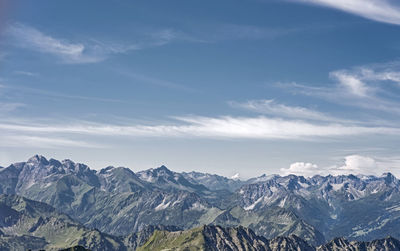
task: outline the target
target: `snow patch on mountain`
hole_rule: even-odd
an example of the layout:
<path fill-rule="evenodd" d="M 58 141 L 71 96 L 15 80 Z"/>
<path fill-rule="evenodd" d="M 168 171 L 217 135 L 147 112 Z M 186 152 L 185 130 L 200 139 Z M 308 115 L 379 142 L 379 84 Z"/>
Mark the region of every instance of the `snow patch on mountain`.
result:
<path fill-rule="evenodd" d="M 193 203 L 189 209 L 190 210 L 196 210 L 200 211 L 206 209 L 206 207 L 199 202 L 194 202 L 196 203 Z"/>
<path fill-rule="evenodd" d="M 240 175 L 241 174 L 238 173 L 234 174 L 232 177 L 231 175 L 231 179 L 235 180 L 239 180 L 240 179 Z"/>
<path fill-rule="evenodd" d="M 254 202 L 254 203 L 249 206 L 243 208 L 247 211 L 250 210 L 253 210 L 256 205 L 263 200 L 263 197 L 261 197 Z"/>
<path fill-rule="evenodd" d="M 343 188 L 343 184 L 336 184 L 332 183 L 334 184 L 329 184 L 331 185 L 333 190 L 336 191 L 338 191 Z"/>
<path fill-rule="evenodd" d="M 166 202 L 166 198 L 164 198 L 162 202 L 154 208 L 156 212 L 157 211 L 163 210 L 167 208 L 168 208 L 171 202 Z"/>

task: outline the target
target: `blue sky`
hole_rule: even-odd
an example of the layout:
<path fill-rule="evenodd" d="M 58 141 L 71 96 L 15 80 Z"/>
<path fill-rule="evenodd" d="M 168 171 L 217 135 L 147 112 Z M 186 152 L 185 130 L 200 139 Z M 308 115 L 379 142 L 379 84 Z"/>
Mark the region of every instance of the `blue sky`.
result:
<path fill-rule="evenodd" d="M 202 171 L 230 176 L 238 172 L 244 178 L 267 173 L 293 173 L 302 175 L 355 173 L 378 174 L 389 171 L 400 176 L 400 123 L 400 5 L 394 1 L 356 0 L 262 0 L 176 1 L 42 1 L 0 1 L 0 165 L 6 166 L 12 162 L 25 160 L 36 153 L 59 159 L 67 158 L 86 163 L 97 169 L 110 165 L 130 167 L 135 171 L 164 164 L 176 171 Z"/>

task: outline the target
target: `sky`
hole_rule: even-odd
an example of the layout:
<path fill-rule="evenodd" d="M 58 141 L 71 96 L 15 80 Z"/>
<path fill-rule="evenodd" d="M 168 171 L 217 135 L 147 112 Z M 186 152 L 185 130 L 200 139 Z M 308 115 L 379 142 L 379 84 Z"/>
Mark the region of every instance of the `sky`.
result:
<path fill-rule="evenodd" d="M 104 1 L 0 0 L 0 166 L 26 160 L 35 154 L 58 159 L 69 159 L 89 165 L 92 169 L 100 169 L 110 165 L 130 167 L 134 172 L 163 165 L 174 171 L 198 171 L 230 176 L 238 173 L 243 179 L 264 174 L 298 175 L 381 174 L 388 171 L 400 177 L 400 2 L 392 0 L 195 0 Z"/>

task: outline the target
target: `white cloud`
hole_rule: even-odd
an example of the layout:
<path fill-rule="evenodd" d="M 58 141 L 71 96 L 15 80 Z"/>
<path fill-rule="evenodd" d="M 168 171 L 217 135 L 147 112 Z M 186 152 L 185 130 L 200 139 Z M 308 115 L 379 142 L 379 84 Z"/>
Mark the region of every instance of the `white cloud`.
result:
<path fill-rule="evenodd" d="M 75 134 L 99 136 L 120 136 L 143 137 L 189 137 L 224 139 L 277 139 L 300 140 L 311 140 L 323 137 L 327 138 L 336 138 L 363 135 L 400 135 L 400 128 L 382 127 L 368 127 L 351 125 L 333 124 L 321 124 L 292 120 L 275 119 L 262 116 L 258 117 L 178 117 L 176 122 L 163 123 L 156 125 L 120 125 L 87 123 L 83 122 L 79 124 L 71 125 L 62 125 L 58 124 L 50 125 L 37 124 L 33 123 L 25 124 L 20 124 L 0 123 L 0 131 L 4 132 L 12 132 L 44 134 Z"/>
<path fill-rule="evenodd" d="M 312 4 L 333 8 L 364 17 L 365 18 L 381 22 L 393 24 L 400 25 L 400 8 L 399 4 L 394 1 L 386 0 L 290 0 L 296 2 Z"/>
<path fill-rule="evenodd" d="M 303 107 L 295 106 L 290 106 L 283 104 L 278 103 L 273 100 L 251 100 L 244 103 L 240 103 L 232 102 L 230 104 L 235 107 L 239 107 L 244 108 L 248 110 L 264 114 L 277 115 L 275 116 L 290 118 L 296 118 L 309 120 L 332 121 L 339 121 L 339 119 L 325 115 L 324 113 L 314 110 Z"/>
<path fill-rule="evenodd" d="M 357 67 L 351 70 L 342 70 L 331 72 L 330 76 L 338 81 L 340 85 L 348 90 L 351 94 L 362 97 L 371 97 L 375 96 L 375 91 L 382 89 L 382 85 L 385 82 L 393 82 L 399 84 L 400 82 L 400 66 L 396 63 L 388 64 L 382 64 L 369 66 L 365 66 Z M 379 83 L 381 86 L 375 86 Z"/>
<path fill-rule="evenodd" d="M 7 33 L 12 35 L 15 39 L 16 38 L 19 46 L 37 51 L 54 55 L 61 58 L 64 62 L 71 63 L 90 63 L 102 61 L 104 58 L 104 56 L 96 52 L 96 48 L 91 48 L 94 51 L 87 51 L 91 49 L 87 48 L 84 44 L 80 43 L 74 43 L 61 39 L 55 38 L 49 35 L 47 35 L 36 29 L 32 27 L 18 23 L 8 26 Z"/>
<path fill-rule="evenodd" d="M 377 164 L 375 160 L 373 158 L 365 156 L 357 155 L 350 155 L 345 157 L 344 161 L 344 165 L 337 167 L 333 167 L 329 168 L 329 172 L 335 175 L 359 174 L 379 174 L 377 168 Z"/>
<path fill-rule="evenodd" d="M 328 101 L 342 105 L 351 106 L 371 111 L 381 111 L 391 113 L 400 114 L 400 104 L 398 95 L 390 89 L 389 85 L 396 87 L 400 87 L 400 62 L 394 62 L 356 67 L 349 69 L 344 69 L 330 72 L 330 77 L 336 81 L 336 85 L 331 87 L 311 86 L 299 84 L 294 82 L 288 83 L 277 83 L 277 87 L 285 88 L 296 94 L 301 94 L 322 99 Z"/>
<path fill-rule="evenodd" d="M 27 93 L 44 96 L 58 98 L 66 99 L 79 100 L 95 101 L 99 102 L 120 103 L 127 103 L 126 101 L 115 99 L 98 97 L 88 96 L 74 95 L 70 95 L 60 92 L 56 92 L 48 91 L 43 89 L 35 88 L 24 87 L 15 85 L 0 85 L 0 88 L 2 88 L 6 90 L 13 90 L 17 91 L 18 94 L 23 93 Z"/>
<path fill-rule="evenodd" d="M 337 71 L 330 73 L 330 76 L 338 80 L 340 85 L 347 89 L 350 93 L 356 95 L 356 96 L 365 97 L 368 95 L 369 89 L 365 83 L 357 76 L 346 72 L 344 71 Z"/>
<path fill-rule="evenodd" d="M 73 42 L 46 34 L 33 27 L 19 23 L 15 23 L 8 26 L 6 33 L 15 39 L 17 46 L 39 52 L 53 55 L 59 58 L 65 63 L 96 63 L 104 60 L 112 54 L 120 54 L 135 50 L 141 50 L 147 48 L 162 46 L 176 40 L 182 40 L 193 41 L 189 37 L 182 33 L 179 33 L 171 29 L 164 29 L 140 35 L 134 43 L 125 44 L 110 42 L 112 43 L 106 43 L 95 39 L 91 39 L 83 42 Z"/>
<path fill-rule="evenodd" d="M 358 78 L 365 81 L 387 81 L 394 82 L 398 84 L 400 83 L 400 66 L 399 62 L 391 62 L 391 63 L 371 65 L 372 66 L 364 66 L 356 68 L 353 71 L 353 75 L 354 75 Z"/>
<path fill-rule="evenodd" d="M 105 147 L 101 145 L 89 143 L 81 140 L 75 140 L 67 138 L 59 137 L 40 136 L 20 135 L 9 135 L 0 135 L 0 147 L 4 147 L 9 148 L 13 147 L 20 148 L 64 148 L 68 147 L 89 148 L 100 148 Z"/>
<path fill-rule="evenodd" d="M 370 175 L 379 175 L 395 167 L 392 161 L 391 166 L 387 165 L 388 161 L 384 158 L 378 161 L 371 157 L 359 155 L 355 154 L 356 155 L 348 155 L 343 158 L 343 164 L 324 167 L 319 167 L 315 164 L 302 162 L 296 162 L 291 164 L 289 168 L 281 168 L 280 170 L 282 175 L 287 175 L 292 174 L 304 176 L 309 177 L 316 175 L 347 175 L 351 174 L 355 175 L 359 174 Z"/>
<path fill-rule="evenodd" d="M 282 175 L 287 175 L 292 174 L 300 176 L 311 177 L 318 174 L 321 174 L 321 170 L 319 168 L 316 164 L 301 162 L 296 162 L 292 164 L 291 164 L 289 168 L 281 168 L 280 170 Z"/>

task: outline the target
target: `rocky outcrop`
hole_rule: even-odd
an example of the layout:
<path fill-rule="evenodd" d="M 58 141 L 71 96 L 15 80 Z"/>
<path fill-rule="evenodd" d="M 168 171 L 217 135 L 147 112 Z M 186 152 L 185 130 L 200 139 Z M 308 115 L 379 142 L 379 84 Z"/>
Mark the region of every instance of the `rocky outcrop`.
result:
<path fill-rule="evenodd" d="M 317 248 L 317 251 L 339 251 L 343 250 L 366 251 L 378 251 L 382 250 L 389 251 L 396 251 L 400 250 L 400 241 L 396 239 L 391 237 L 387 237 L 387 238 L 375 240 L 369 242 L 349 241 L 343 238 L 336 238 L 324 245 Z"/>

